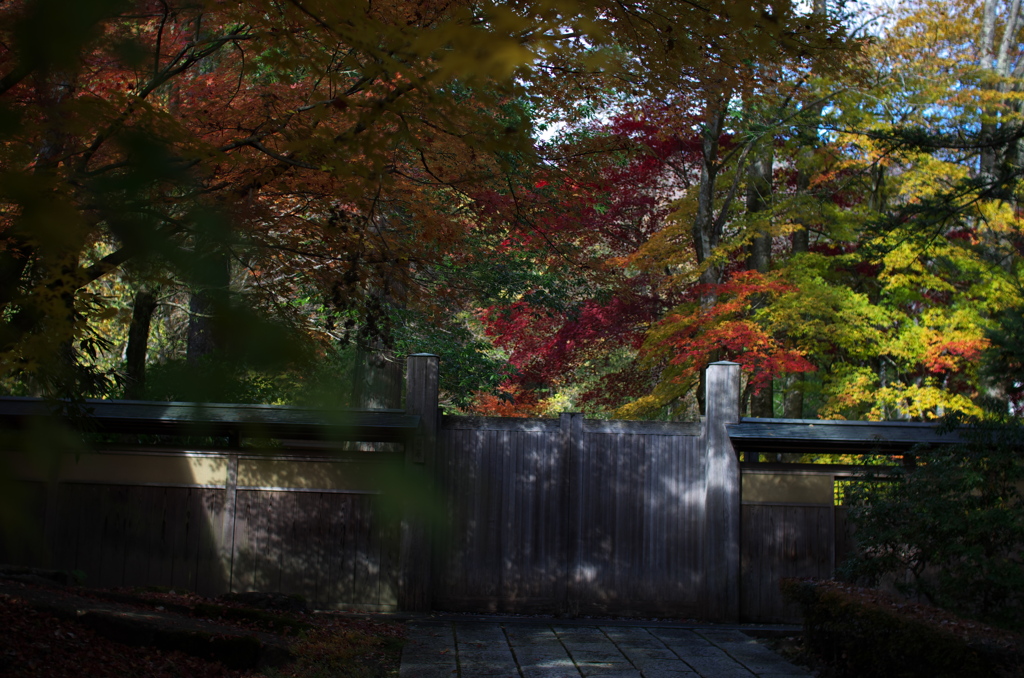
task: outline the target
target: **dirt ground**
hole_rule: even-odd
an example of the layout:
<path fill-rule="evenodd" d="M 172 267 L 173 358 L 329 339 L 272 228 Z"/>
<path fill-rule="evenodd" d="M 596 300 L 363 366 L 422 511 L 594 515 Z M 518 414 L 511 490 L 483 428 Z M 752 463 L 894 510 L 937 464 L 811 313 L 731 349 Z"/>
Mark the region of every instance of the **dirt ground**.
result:
<path fill-rule="evenodd" d="M 32 576 L 0 578 L 0 675 L 15 678 L 145 677 L 237 678 L 263 676 L 275 678 L 329 676 L 357 678 L 397 677 L 404 626 L 384 619 L 295 610 L 269 609 L 234 600 L 206 599 L 187 592 L 128 589 L 104 590 L 62 585 Z"/>

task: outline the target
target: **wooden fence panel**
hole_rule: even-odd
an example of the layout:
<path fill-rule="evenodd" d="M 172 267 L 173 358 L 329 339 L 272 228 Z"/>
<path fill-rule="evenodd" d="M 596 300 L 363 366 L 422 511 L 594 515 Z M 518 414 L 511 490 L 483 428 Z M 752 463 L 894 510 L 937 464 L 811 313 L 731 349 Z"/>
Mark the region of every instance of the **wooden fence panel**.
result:
<path fill-rule="evenodd" d="M 225 488 L 183 487 L 67 482 L 58 485 L 53 557 L 48 563 L 55 568 L 83 571 L 88 585 L 104 587 L 157 585 L 214 596 L 228 591 L 261 590 L 303 595 L 309 604 L 320 608 L 353 607 L 374 610 L 393 610 L 397 603 L 398 526 L 378 519 L 374 494 L 331 491 L 267 490 L 242 489 L 237 492 L 233 550 L 224 548 Z M 45 510 L 45 484 L 25 484 L 34 495 L 35 513 L 41 516 Z M 1 545 L 10 554 L 17 544 L 6 538 Z M 26 564 L 38 565 L 47 561 L 35 555 Z M 14 557 L 0 562 L 16 562 Z"/>
<path fill-rule="evenodd" d="M 69 483 L 60 483 L 58 493 L 58 523 L 54 548 L 54 567 L 84 572 L 88 585 L 106 587 L 141 585 L 158 585 L 210 593 L 223 592 L 226 586 L 226 570 L 218 555 L 220 511 L 223 505 L 223 489 Z"/>
<path fill-rule="evenodd" d="M 520 420 L 448 417 L 443 424 L 438 462 L 438 485 L 444 498 L 447 523 L 438 533 L 434 583 L 436 608 L 455 611 L 606 613 L 692 616 L 700 612 L 704 563 L 703 448 L 698 426 L 623 422 L 585 422 L 577 415 L 565 415 L 562 420 Z"/>
<path fill-rule="evenodd" d="M 481 418 L 448 418 L 442 430 L 437 477 L 446 521 L 437 531 L 434 588 L 434 603 L 439 609 L 508 612 L 556 612 L 562 607 L 564 592 L 564 514 L 560 507 L 563 479 L 557 420 L 501 420 Z"/>
<path fill-rule="evenodd" d="M 47 498 L 46 482 L 12 482 L 3 486 L 4 495 L 0 500 L 11 516 L 17 516 L 17 520 L 11 523 L 2 525 L 0 544 L 0 563 L 29 566 L 51 561 L 50 545 L 45 542 L 45 517 Z"/>
<path fill-rule="evenodd" d="M 580 614 L 615 614 L 631 616 L 699 616 L 704 606 L 704 475 L 702 438 L 685 435 L 649 435 L 623 432 L 613 433 L 587 432 L 584 437 L 579 494 L 581 526 L 578 560 L 575 567 L 576 606 Z"/>
<path fill-rule="evenodd" d="M 302 596 L 313 606 L 327 609 L 343 606 L 373 610 L 393 609 L 395 603 L 395 562 L 397 558 L 397 533 L 393 526 L 383 524 L 377 517 L 371 494 L 335 492 L 239 489 L 237 503 L 232 591 L 274 591 Z"/>
<path fill-rule="evenodd" d="M 834 524 L 833 507 L 808 505 L 746 504 L 742 506 L 742 552 L 741 617 L 746 622 L 800 622 L 800 615 L 796 606 L 784 602 L 778 585 L 781 578 L 800 577 L 830 578 L 834 571 Z"/>

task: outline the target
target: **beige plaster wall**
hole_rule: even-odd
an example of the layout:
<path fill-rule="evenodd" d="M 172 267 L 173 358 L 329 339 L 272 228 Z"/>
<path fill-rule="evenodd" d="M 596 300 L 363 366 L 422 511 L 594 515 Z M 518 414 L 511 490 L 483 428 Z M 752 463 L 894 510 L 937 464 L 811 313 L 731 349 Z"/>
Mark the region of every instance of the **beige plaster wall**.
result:
<path fill-rule="evenodd" d="M 742 478 L 742 502 L 747 503 L 784 503 L 833 505 L 833 479 L 831 475 L 793 474 L 781 474 L 744 472 Z"/>

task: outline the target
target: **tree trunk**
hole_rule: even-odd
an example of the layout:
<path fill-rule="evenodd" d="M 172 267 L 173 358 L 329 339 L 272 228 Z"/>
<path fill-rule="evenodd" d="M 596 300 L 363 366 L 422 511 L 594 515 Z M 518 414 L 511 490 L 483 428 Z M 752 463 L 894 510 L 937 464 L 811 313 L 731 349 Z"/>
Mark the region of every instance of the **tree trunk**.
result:
<path fill-rule="evenodd" d="M 708 99 L 706 119 L 702 135 L 702 158 L 697 211 L 692 229 L 692 234 L 697 263 L 702 266 L 708 261 L 721 239 L 718 222 L 714 213 L 714 202 L 718 172 L 720 168 L 718 156 L 719 150 L 719 140 L 723 131 L 726 114 L 726 105 L 723 99 Z M 707 265 L 701 273 L 699 279 L 700 284 L 707 286 L 721 283 L 721 265 Z M 701 294 L 702 306 L 706 309 L 715 303 L 717 296 L 708 288 Z"/>
<path fill-rule="evenodd" d="M 125 390 L 125 398 L 133 400 L 144 399 L 145 389 L 146 359 L 152 317 L 157 306 L 156 296 L 152 290 L 142 289 L 137 292 L 135 296 L 126 352 L 126 372 L 127 382 Z"/>
<path fill-rule="evenodd" d="M 772 189 L 773 161 L 773 150 L 770 139 L 766 146 L 747 167 L 747 184 L 746 207 L 749 215 L 756 215 L 770 208 L 770 197 Z M 772 236 L 768 230 L 762 230 L 755 235 L 750 246 L 747 269 L 765 273 L 769 271 L 771 263 Z M 760 391 L 750 395 L 750 416 L 769 418 L 774 417 L 774 391 L 773 384 L 770 380 Z"/>
<path fill-rule="evenodd" d="M 354 377 L 355 392 L 354 397 L 356 407 L 370 409 L 401 409 L 404 386 L 404 356 L 396 356 L 391 323 L 392 309 L 405 307 L 408 288 L 397 270 L 389 277 L 385 278 L 374 292 L 367 310 L 366 326 L 357 344 L 358 349 Z"/>
<path fill-rule="evenodd" d="M 203 357 L 225 348 L 225 339 L 223 331 L 216 326 L 217 300 L 225 296 L 229 289 L 230 277 L 230 264 L 226 255 L 219 254 L 213 256 L 209 262 L 208 277 L 207 284 L 193 291 L 189 304 L 189 321 L 187 339 L 187 361 L 194 365 Z"/>

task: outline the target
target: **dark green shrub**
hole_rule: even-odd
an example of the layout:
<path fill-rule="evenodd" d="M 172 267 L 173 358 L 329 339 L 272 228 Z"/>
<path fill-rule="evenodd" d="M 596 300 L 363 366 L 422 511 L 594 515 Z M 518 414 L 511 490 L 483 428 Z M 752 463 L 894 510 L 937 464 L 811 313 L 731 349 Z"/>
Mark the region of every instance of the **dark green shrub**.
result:
<path fill-rule="evenodd" d="M 857 552 L 839 571 L 846 580 L 873 585 L 885 580 L 907 595 L 924 600 L 966 616 L 1013 629 L 1024 629 L 1024 501 L 1020 492 L 1024 477 L 1024 431 L 1018 424 L 974 424 L 962 430 L 963 443 L 920 452 L 916 468 L 902 471 L 892 481 L 854 484 L 848 494 Z"/>
<path fill-rule="evenodd" d="M 782 585 L 784 598 L 800 605 L 803 614 L 805 639 L 809 650 L 831 666 L 835 674 L 844 678 L 983 678 L 1019 676 L 1024 667 L 1024 641 L 1014 634 L 963 620 L 936 608 L 896 599 L 876 590 L 858 588 L 836 582 L 819 582 L 804 580 L 783 580 Z"/>

